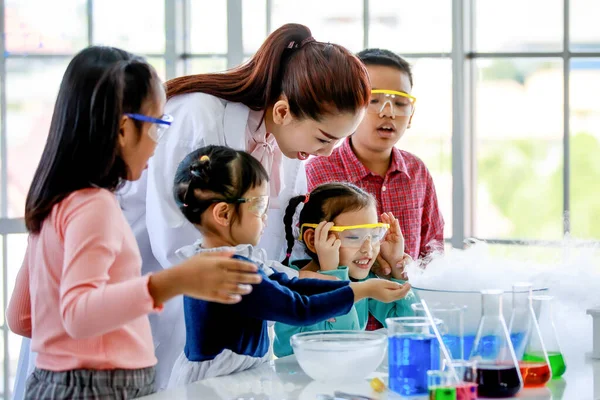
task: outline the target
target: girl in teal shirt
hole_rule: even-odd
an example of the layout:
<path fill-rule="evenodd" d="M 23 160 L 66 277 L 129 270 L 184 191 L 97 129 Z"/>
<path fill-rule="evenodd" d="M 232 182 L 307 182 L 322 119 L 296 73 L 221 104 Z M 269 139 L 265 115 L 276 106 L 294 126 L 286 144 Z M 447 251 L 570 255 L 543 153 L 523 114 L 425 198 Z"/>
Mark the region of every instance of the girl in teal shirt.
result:
<path fill-rule="evenodd" d="M 287 256 L 283 264 L 288 265 L 291 252 L 296 240 L 294 233 L 294 217 L 298 205 L 302 204 L 298 224 L 299 229 L 298 240 L 302 242 L 310 259 L 293 261 L 291 266 L 299 270 L 317 272 L 325 279 L 335 279 L 355 281 L 379 278 L 370 270 L 378 258 L 398 268 L 392 268 L 391 280 L 404 284 L 403 265 L 411 261 L 409 256 L 404 253 L 404 240 L 397 220 L 391 213 L 381 214 L 381 223 L 378 220 L 375 197 L 352 184 L 344 183 L 328 183 L 316 187 L 310 194 L 298 196 L 291 199 L 286 211 L 284 219 L 288 247 Z M 348 314 L 309 326 L 300 327 L 279 323 L 275 324 L 274 354 L 279 357 L 287 356 L 293 353 L 290 343 L 291 335 L 302 332 L 325 330 L 364 330 L 370 313 L 385 326 L 385 318 L 415 315 L 410 305 L 419 301 L 411 290 L 405 298 L 392 303 L 383 303 L 369 298 L 357 302 Z"/>

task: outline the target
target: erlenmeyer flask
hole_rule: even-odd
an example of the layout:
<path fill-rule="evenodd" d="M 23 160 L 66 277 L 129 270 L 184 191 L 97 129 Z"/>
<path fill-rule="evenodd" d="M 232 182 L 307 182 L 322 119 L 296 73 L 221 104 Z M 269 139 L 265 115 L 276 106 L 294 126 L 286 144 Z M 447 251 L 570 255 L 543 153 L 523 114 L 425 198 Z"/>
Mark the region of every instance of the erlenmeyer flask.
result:
<path fill-rule="evenodd" d="M 551 370 L 553 379 L 558 378 L 564 374 L 566 370 L 566 364 L 562 353 L 559 344 L 553 320 L 552 309 L 552 296 L 532 296 L 532 306 L 534 311 L 537 316 L 537 321 Z M 527 361 L 536 361 L 543 360 L 544 355 L 536 348 L 526 349 L 523 359 Z"/>
<path fill-rule="evenodd" d="M 524 387 L 533 387 L 545 385 L 551 378 L 550 364 L 540 329 L 532 305 L 532 285 L 529 283 L 517 283 L 513 285 L 513 307 L 509 327 L 509 331 L 516 357 L 519 363 L 519 367 L 523 382 Z M 525 359 L 524 354 L 533 354 L 540 355 L 535 360 Z"/>
<path fill-rule="evenodd" d="M 531 322 L 532 322 L 529 297 L 531 294 L 532 285 L 529 283 L 514 283 L 512 289 L 512 310 L 510 319 L 508 325 L 509 332 L 517 360 L 522 360 L 527 342 L 531 333 Z"/>
<path fill-rule="evenodd" d="M 478 397 L 502 398 L 514 396 L 522 387 L 522 380 L 517 361 L 502 312 L 502 302 L 503 290 L 483 290 L 482 295 L 482 315 L 469 359 L 477 361 Z"/>

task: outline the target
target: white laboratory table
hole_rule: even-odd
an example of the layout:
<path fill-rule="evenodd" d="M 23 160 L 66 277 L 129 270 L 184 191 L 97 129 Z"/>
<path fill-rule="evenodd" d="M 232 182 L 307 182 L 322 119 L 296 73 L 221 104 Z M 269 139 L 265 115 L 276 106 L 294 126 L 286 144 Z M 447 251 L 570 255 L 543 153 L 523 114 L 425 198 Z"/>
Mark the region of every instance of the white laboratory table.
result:
<path fill-rule="evenodd" d="M 258 368 L 226 376 L 208 379 L 179 388 L 165 391 L 143 398 L 149 400 L 185 400 L 189 399 L 218 400 L 278 400 L 291 399 L 314 400 L 323 394 L 333 395 L 336 390 L 369 397 L 375 400 L 394 399 L 401 399 L 401 397 L 392 393 L 377 393 L 371 390 L 368 379 L 340 384 L 313 381 L 300 368 L 294 356 L 289 356 L 269 362 Z M 524 389 L 518 395 L 517 399 L 544 400 L 600 400 L 600 360 L 592 360 L 582 354 L 578 359 L 567 360 L 567 371 L 563 377 L 552 381 L 546 387 L 538 389 Z M 372 376 L 379 376 L 387 383 L 387 359 Z M 414 400 L 426 400 L 427 396 L 410 398 Z"/>

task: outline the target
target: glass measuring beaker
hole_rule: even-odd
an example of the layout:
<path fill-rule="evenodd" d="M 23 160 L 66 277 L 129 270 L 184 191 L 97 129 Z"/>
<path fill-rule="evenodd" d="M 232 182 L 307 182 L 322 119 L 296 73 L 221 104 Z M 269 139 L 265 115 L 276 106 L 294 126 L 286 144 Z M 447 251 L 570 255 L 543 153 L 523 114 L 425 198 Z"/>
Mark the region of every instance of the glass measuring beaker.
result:
<path fill-rule="evenodd" d="M 455 380 L 450 371 L 430 370 L 427 373 L 428 382 L 429 400 L 457 400 L 457 389 Z"/>
<path fill-rule="evenodd" d="M 438 342 L 428 318 L 416 317 L 386 318 L 386 322 L 388 333 L 389 389 L 403 396 L 424 395 L 428 393 L 427 370 L 440 370 L 440 352 Z M 437 329 L 441 331 L 442 321 L 434 318 Z"/>
<path fill-rule="evenodd" d="M 440 304 L 435 304 L 429 307 L 433 317 L 443 321 L 444 332 L 443 340 L 450 353 L 453 360 L 461 360 L 465 359 L 464 350 L 464 308 L 459 307 L 452 305 L 444 306 Z M 423 305 L 419 303 L 415 303 L 411 305 L 416 317 L 426 317 Z"/>
<path fill-rule="evenodd" d="M 482 314 L 469 360 L 477 361 L 477 372 L 478 396 L 495 398 L 508 397 L 514 396 L 523 386 L 518 364 L 502 312 L 502 290 L 483 290 L 482 295 Z"/>

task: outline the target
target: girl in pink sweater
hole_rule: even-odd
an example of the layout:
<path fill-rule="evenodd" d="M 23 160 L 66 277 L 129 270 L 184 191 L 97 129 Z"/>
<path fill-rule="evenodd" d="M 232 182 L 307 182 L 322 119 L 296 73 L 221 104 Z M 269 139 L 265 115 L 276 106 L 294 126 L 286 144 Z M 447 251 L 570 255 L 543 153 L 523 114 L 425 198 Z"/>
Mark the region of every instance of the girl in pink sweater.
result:
<path fill-rule="evenodd" d="M 155 355 L 147 313 L 159 311 L 165 301 L 179 294 L 222 303 L 236 303 L 261 279 L 253 265 L 231 259 L 228 254 L 194 257 L 181 264 L 152 275 L 141 276 L 141 257 L 133 234 L 113 193 L 122 181 L 139 179 L 158 142 L 173 119 L 163 113 L 165 93 L 154 69 L 142 59 L 119 49 L 106 47 L 90 47 L 76 55 L 65 72 L 56 103 L 47 142 L 27 197 L 25 219 L 30 234 L 26 253 L 7 312 L 7 322 L 13 332 L 32 339 L 32 349 L 38 353 L 35 372 L 27 380 L 25 399 L 130 399 L 153 392 Z"/>

